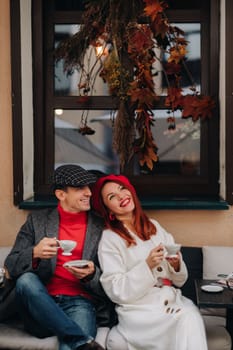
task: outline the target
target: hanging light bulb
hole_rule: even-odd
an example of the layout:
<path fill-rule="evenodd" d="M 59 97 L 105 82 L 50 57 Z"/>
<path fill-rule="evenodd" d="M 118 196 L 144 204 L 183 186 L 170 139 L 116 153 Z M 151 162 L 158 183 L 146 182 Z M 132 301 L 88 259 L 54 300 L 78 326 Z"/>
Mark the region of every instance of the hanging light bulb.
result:
<path fill-rule="evenodd" d="M 59 116 L 63 114 L 63 109 L 55 109 L 55 114 Z"/>

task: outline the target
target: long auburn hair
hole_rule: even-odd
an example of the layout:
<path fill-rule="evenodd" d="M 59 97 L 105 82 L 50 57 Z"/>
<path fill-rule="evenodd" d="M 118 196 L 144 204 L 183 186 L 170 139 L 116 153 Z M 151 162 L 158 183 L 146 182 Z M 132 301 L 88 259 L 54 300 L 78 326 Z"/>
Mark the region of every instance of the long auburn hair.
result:
<path fill-rule="evenodd" d="M 99 193 L 96 193 L 95 196 L 98 195 L 98 212 L 104 217 L 106 227 L 110 229 L 116 233 L 126 241 L 128 246 L 132 245 L 136 245 L 136 240 L 132 237 L 130 233 L 126 228 L 121 221 L 116 218 L 109 215 L 109 210 L 105 205 L 102 198 L 101 193 L 102 189 L 107 182 L 114 182 L 124 186 L 128 190 L 129 190 L 132 196 L 135 205 L 134 212 L 134 225 L 136 233 L 139 238 L 144 241 L 149 240 L 152 235 L 156 234 L 156 228 L 155 226 L 144 212 L 134 188 L 130 183 L 128 185 L 128 178 L 126 182 L 122 181 L 119 179 L 114 180 L 110 179 L 108 181 L 106 176 L 106 181 L 102 183 L 102 187 L 98 188 Z M 121 175 L 121 180 L 123 177 Z"/>

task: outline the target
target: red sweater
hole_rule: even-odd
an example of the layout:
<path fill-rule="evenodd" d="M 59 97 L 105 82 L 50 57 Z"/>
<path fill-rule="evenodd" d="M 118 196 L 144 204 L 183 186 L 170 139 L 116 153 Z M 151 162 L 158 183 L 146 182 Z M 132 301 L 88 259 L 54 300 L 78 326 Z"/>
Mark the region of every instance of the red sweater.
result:
<path fill-rule="evenodd" d="M 87 224 L 87 212 L 71 213 L 64 211 L 60 205 L 58 205 L 58 210 L 60 219 L 59 224 L 59 228 L 58 239 L 66 239 L 75 240 L 77 244 L 73 251 L 71 256 L 65 256 L 61 254 L 62 250 L 58 248 L 57 258 L 57 262 L 55 271 L 53 276 L 47 286 L 48 293 L 51 295 L 70 295 L 68 296 L 80 295 L 90 297 L 84 289 L 81 284 L 79 280 L 64 268 L 63 265 L 66 261 L 73 260 L 77 260 L 82 259 L 83 250 L 86 232 Z"/>

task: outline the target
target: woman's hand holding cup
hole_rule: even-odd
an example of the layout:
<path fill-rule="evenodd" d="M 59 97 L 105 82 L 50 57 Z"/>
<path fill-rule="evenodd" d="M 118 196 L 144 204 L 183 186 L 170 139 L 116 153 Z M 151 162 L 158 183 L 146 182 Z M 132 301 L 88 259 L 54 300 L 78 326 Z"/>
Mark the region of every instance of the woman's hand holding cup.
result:
<path fill-rule="evenodd" d="M 164 248 L 162 244 L 160 243 L 159 245 L 151 250 L 146 260 L 147 263 L 150 269 L 152 269 L 160 264 L 164 258 Z"/>

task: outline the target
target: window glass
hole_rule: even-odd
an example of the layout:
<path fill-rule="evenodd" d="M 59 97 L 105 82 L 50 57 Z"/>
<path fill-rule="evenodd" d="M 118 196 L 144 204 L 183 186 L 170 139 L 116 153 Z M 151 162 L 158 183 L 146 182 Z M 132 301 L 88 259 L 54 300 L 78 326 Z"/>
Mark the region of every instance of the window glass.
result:
<path fill-rule="evenodd" d="M 70 96 L 75 96 L 80 95 L 79 90 L 79 84 L 88 83 L 87 95 L 97 96 L 108 95 L 108 90 L 107 86 L 99 76 L 99 72 L 101 68 L 101 63 L 102 58 L 99 57 L 96 63 L 96 57 L 98 57 L 98 52 L 91 46 L 85 55 L 85 59 L 84 60 L 85 64 L 84 68 L 82 72 L 75 70 L 72 73 L 68 74 L 64 71 L 63 60 L 54 63 L 54 91 L 55 95 Z M 66 25 L 62 24 L 58 24 L 54 26 L 55 40 L 55 47 L 57 46 L 60 40 L 67 38 L 73 35 L 79 31 L 81 25 L 75 24 Z"/>
<path fill-rule="evenodd" d="M 200 23 L 181 23 L 177 24 L 185 33 L 185 37 L 188 42 L 187 51 L 187 56 L 186 54 L 187 59 L 185 62 L 185 66 L 187 67 L 187 71 L 184 66 L 184 73 L 182 76 L 183 79 L 181 83 L 186 92 L 188 87 L 194 82 L 198 91 L 202 90 L 200 86 L 201 76 L 201 41 L 200 43 L 201 35 L 201 27 Z M 190 90 L 187 92 L 190 93 Z"/>
<path fill-rule="evenodd" d="M 152 130 L 153 137 L 158 147 L 158 154 L 159 160 L 155 165 L 153 171 L 149 171 L 146 167 L 138 167 L 137 171 L 135 165 L 135 174 L 159 174 L 163 175 L 172 174 L 188 176 L 196 176 L 200 175 L 200 122 L 198 121 L 194 123 L 189 119 L 183 119 L 180 112 L 176 112 L 172 115 L 175 117 L 175 126 L 172 121 L 169 125 L 167 120 L 170 115 L 166 110 L 154 110 L 155 121 Z"/>
<path fill-rule="evenodd" d="M 107 54 L 107 48 L 105 48 L 106 55 L 98 56 L 98 53 L 95 49 L 91 47 L 86 54 L 84 59 L 85 65 L 84 69 L 81 73 L 76 70 L 69 74 L 64 71 L 63 60 L 54 63 L 54 93 L 58 96 L 73 96 L 80 95 L 79 84 L 88 82 L 88 86 L 87 95 L 96 96 L 109 96 L 108 87 L 99 76 L 101 65 Z M 187 61 L 183 64 L 183 71 L 181 85 L 184 89 L 184 93 L 190 93 L 189 87 L 194 84 L 199 92 L 200 90 L 200 78 L 201 74 L 200 55 L 200 30 L 201 28 L 199 23 L 175 23 L 174 26 L 177 26 L 184 31 L 186 40 L 188 41 Z M 157 59 L 154 64 L 154 76 L 155 90 L 158 95 L 166 95 L 167 80 L 163 74 L 163 69 L 161 63 L 162 59 L 167 57 L 166 53 L 159 52 L 161 51 L 155 48 L 156 57 Z M 79 31 L 81 25 L 75 24 L 57 24 L 54 26 L 55 44 L 56 47 L 60 41 L 73 35 Z M 90 81 L 88 77 L 93 78 Z M 96 63 L 96 58 L 98 59 Z"/>
<path fill-rule="evenodd" d="M 102 111 L 92 110 L 88 111 L 74 110 L 63 110 L 57 109 L 54 114 L 55 136 L 55 161 L 54 168 L 65 163 L 77 163 L 87 169 L 95 169 L 107 173 L 119 173 L 119 168 L 118 157 L 112 149 L 112 129 L 114 121 L 110 111 Z M 181 174 L 187 176 L 197 176 L 200 172 L 200 122 L 193 123 L 190 119 L 181 119 L 180 113 L 175 113 L 176 121 L 176 128 L 172 125 L 168 125 L 167 118 L 169 116 L 165 110 L 155 110 L 154 113 L 156 120 L 152 129 L 153 136 L 159 147 L 158 154 L 160 160 L 156 163 L 152 173 L 158 173 L 163 175 L 170 174 Z M 135 161 L 134 171 L 134 175 L 151 174 L 148 170 L 141 167 L 141 169 Z M 87 121 L 87 126 L 84 122 Z"/>
<path fill-rule="evenodd" d="M 92 110 L 88 111 L 74 110 L 55 110 L 54 116 L 55 134 L 55 153 L 54 157 L 55 161 L 54 168 L 65 163 L 76 163 L 89 170 L 94 169 L 106 173 L 118 173 L 119 171 L 118 159 L 112 148 L 112 128 L 111 111 L 101 110 Z M 88 113 L 88 125 L 84 124 Z"/>

